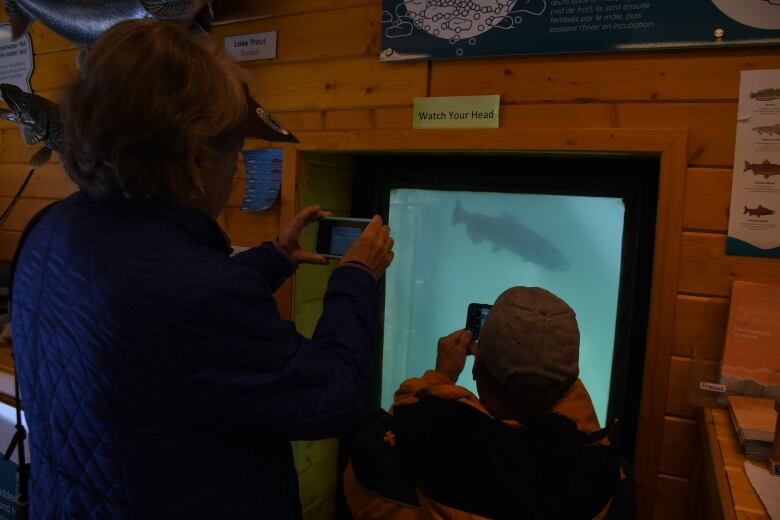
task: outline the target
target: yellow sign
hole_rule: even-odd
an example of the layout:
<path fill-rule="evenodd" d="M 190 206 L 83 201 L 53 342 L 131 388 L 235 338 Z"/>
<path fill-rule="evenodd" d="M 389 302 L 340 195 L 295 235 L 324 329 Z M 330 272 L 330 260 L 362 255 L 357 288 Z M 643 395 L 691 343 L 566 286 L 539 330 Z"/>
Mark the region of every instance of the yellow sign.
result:
<path fill-rule="evenodd" d="M 499 128 L 499 117 L 500 95 L 485 95 L 483 96 L 424 97 L 414 98 L 413 117 L 413 128 L 417 129 L 466 128 Z"/>

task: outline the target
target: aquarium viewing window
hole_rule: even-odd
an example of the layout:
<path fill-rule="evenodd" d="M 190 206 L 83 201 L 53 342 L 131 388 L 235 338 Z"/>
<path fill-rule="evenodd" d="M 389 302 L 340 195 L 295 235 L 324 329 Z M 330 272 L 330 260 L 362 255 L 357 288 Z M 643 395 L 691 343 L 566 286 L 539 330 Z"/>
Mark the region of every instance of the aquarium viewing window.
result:
<path fill-rule="evenodd" d="M 613 361 L 625 208 L 621 198 L 416 189 L 395 189 L 390 192 L 389 223 L 396 241 L 394 263 L 386 273 L 381 403 L 385 409 L 392 404 L 393 394 L 402 381 L 434 367 L 438 338 L 464 327 L 467 307 L 472 302 L 492 304 L 498 295 L 508 287 L 518 285 L 544 287 L 564 299 L 576 311 L 580 332 L 580 376 L 589 391 L 601 425 L 606 421 Z M 470 361 L 457 383 L 476 393 Z"/>
<path fill-rule="evenodd" d="M 516 285 L 544 287 L 564 299 L 575 310 L 580 330 L 580 376 L 591 395 L 600 424 L 605 425 L 619 419 L 615 440 L 624 456 L 632 460 L 642 383 L 650 296 L 659 172 L 658 157 L 623 154 L 419 154 L 365 155 L 356 160 L 352 189 L 352 217 L 369 217 L 377 212 L 389 223 L 395 240 L 395 260 L 385 275 L 381 355 L 376 357 L 367 411 L 389 407 L 400 382 L 434 368 L 438 338 L 464 327 L 469 303 L 492 304 L 502 291 Z M 476 393 L 469 362 L 457 383 Z"/>

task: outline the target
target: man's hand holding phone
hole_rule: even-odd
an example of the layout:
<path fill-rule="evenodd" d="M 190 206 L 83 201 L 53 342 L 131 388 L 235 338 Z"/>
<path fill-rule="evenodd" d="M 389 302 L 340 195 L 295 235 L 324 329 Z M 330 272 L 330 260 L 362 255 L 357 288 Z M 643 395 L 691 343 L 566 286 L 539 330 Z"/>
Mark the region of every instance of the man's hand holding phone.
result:
<path fill-rule="evenodd" d="M 449 378 L 454 384 L 463 370 L 465 365 L 466 356 L 473 353 L 472 332 L 466 329 L 461 329 L 441 338 L 438 343 L 438 346 L 435 370 Z"/>
<path fill-rule="evenodd" d="M 392 262 L 394 257 L 393 249 L 394 241 L 390 234 L 388 226 L 384 225 L 382 219 L 379 215 L 375 215 L 354 243 L 346 252 L 342 258 L 340 264 L 354 262 L 363 265 L 374 274 L 375 278 L 379 279 Z"/>

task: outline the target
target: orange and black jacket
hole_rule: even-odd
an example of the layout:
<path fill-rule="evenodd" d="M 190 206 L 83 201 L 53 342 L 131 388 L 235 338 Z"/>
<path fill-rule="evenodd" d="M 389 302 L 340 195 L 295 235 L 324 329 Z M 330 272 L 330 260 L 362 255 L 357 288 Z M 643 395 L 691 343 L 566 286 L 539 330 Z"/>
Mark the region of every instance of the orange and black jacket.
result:
<path fill-rule="evenodd" d="M 582 382 L 578 380 L 570 391 L 554 408 L 551 414 L 523 424 L 494 419 L 469 390 L 455 385 L 446 377 L 436 371 L 428 371 L 422 377 L 406 380 L 396 393 L 392 413 L 384 415 L 363 433 L 353 449 L 351 462 L 344 473 L 344 486 L 347 502 L 356 519 L 504 519 L 595 519 L 632 518 L 634 506 L 634 494 L 622 468 L 620 456 L 606 438 L 607 431 L 600 429 L 590 398 Z"/>

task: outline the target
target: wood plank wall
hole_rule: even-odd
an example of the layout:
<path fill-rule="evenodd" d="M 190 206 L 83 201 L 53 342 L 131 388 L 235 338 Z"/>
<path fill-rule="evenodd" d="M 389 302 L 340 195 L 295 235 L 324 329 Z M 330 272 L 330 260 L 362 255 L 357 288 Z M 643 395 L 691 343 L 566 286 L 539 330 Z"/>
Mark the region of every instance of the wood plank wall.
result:
<path fill-rule="evenodd" d="M 657 465 L 657 485 L 646 493 L 655 499 L 644 503 L 642 518 L 688 519 L 694 446 L 696 442 L 696 409 L 686 402 L 688 372 L 694 352 L 707 359 L 718 361 L 726 320 L 732 279 L 780 283 L 780 262 L 724 255 L 734 148 L 739 70 L 780 68 L 780 54 L 776 48 L 539 56 L 439 61 L 381 65 L 378 60 L 380 0 L 249 0 L 234 3 L 215 1 L 215 8 L 224 25 L 214 27 L 214 37 L 279 30 L 277 60 L 245 64 L 256 97 L 294 131 L 381 129 L 410 129 L 412 96 L 501 94 L 501 127 L 518 128 L 636 128 L 689 129 L 684 228 L 681 239 L 680 274 L 662 450 Z M 75 190 L 55 160 L 37 173 L 15 210 L 0 229 L 0 258 L 11 258 L 23 225 L 38 208 Z M 75 73 L 75 48 L 36 22 L 32 31 L 36 61 L 32 84 L 36 91 L 54 99 Z M 241 174 L 221 222 L 237 244 L 250 244 L 275 236 L 280 218 L 278 206 L 258 215 L 239 211 L 243 180 Z M 32 150 L 25 147 L 15 126 L 4 122 L 0 126 L 0 205 L 8 202 L 22 180 Z"/>

